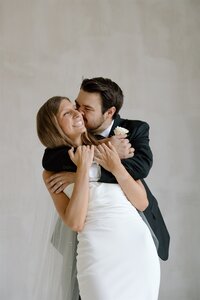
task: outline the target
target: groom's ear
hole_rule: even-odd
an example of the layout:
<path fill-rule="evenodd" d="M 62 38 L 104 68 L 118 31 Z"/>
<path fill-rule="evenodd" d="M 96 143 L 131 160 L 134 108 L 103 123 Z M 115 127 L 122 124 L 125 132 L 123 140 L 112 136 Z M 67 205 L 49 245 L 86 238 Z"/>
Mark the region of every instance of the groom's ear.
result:
<path fill-rule="evenodd" d="M 117 109 L 113 106 L 114 107 L 111 107 L 105 112 L 106 116 L 110 118 L 111 119 L 112 119 L 114 114 L 115 114 L 116 110 Z"/>

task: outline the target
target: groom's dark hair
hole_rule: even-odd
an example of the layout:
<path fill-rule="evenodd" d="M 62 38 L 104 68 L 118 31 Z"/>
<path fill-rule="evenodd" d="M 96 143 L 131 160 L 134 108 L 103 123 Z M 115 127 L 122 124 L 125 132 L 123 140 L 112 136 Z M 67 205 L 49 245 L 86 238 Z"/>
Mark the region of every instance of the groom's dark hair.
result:
<path fill-rule="evenodd" d="M 121 108 L 123 104 L 123 97 L 124 99 L 123 93 L 121 89 L 115 82 L 110 79 L 105 78 L 101 77 L 95 77 L 97 78 L 85 79 L 83 80 L 80 89 L 87 92 L 92 93 L 98 93 L 101 95 L 102 103 L 102 113 L 104 114 L 109 108 L 114 106 L 116 109 L 116 111 L 112 118 L 115 118 Z"/>

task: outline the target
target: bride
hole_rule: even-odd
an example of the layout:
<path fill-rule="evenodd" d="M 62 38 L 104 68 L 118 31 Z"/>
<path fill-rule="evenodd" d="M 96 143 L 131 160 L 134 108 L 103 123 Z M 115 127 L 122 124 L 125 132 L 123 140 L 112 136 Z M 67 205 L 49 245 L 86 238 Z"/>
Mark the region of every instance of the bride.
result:
<path fill-rule="evenodd" d="M 73 239 L 77 235 L 78 243 L 73 243 L 72 254 L 66 261 L 66 280 L 62 278 L 71 291 L 62 298 L 66 300 L 78 299 L 78 288 L 82 300 L 154 300 L 158 299 L 160 276 L 160 269 L 158 255 L 149 229 L 136 210 L 144 211 L 148 205 L 145 189 L 140 181 L 135 181 L 128 173 L 122 164 L 117 152 L 111 143 L 98 143 L 86 130 L 82 116 L 73 106 L 67 97 L 52 97 L 39 109 L 37 116 L 37 129 L 39 138 L 45 147 L 53 148 L 65 145 L 70 147 L 69 154 L 70 158 L 77 167 L 75 180 L 74 184 L 68 185 L 64 192 L 58 194 L 50 193 L 57 211 L 68 233 L 62 237 Z M 94 163 L 100 165 L 115 176 L 118 184 L 109 184 L 95 181 L 91 172 L 91 167 Z M 52 173 L 44 171 L 43 175 L 45 183 Z M 75 276 L 77 271 L 78 287 L 75 280 L 68 281 L 69 277 Z"/>

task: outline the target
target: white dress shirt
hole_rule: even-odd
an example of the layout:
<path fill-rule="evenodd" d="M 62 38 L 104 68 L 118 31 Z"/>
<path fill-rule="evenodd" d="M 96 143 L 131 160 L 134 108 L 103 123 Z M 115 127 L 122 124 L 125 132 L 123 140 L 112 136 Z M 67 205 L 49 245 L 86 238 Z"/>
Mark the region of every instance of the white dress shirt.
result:
<path fill-rule="evenodd" d="M 98 181 L 100 179 L 101 175 L 101 168 L 94 160 L 90 168 L 89 173 L 89 179 L 90 183 L 92 181 Z M 108 128 L 106 128 L 103 132 L 99 133 L 101 135 L 106 138 L 110 135 L 109 134 L 114 122 L 114 120 L 113 120 Z"/>

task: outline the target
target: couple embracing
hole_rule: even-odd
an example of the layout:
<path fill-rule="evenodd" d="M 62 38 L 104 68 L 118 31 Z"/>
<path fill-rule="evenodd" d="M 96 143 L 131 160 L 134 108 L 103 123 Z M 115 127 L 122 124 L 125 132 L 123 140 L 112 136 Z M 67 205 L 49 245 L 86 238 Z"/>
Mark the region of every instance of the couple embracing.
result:
<path fill-rule="evenodd" d="M 121 89 L 116 83 L 109 79 L 98 77 L 90 79 L 84 79 L 74 106 L 67 97 L 51 97 L 40 109 L 37 116 L 37 124 L 38 136 L 46 148 L 43 158 L 44 180 L 54 202 L 57 211 L 62 221 L 71 232 L 76 235 L 78 241 L 73 248 L 73 265 L 75 270 L 70 274 L 76 274 L 75 279 L 69 286 L 70 293 L 62 299 L 78 300 L 79 291 L 82 300 L 154 300 L 158 299 L 160 275 L 159 257 L 164 260 L 168 259 L 169 235 L 159 209 L 157 201 L 150 191 L 144 180 L 148 174 L 153 162 L 152 154 L 149 144 L 149 127 L 146 122 L 123 119 L 118 115 L 123 103 L 123 93 Z"/>

